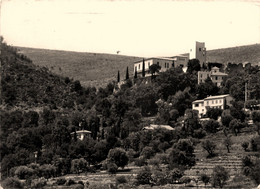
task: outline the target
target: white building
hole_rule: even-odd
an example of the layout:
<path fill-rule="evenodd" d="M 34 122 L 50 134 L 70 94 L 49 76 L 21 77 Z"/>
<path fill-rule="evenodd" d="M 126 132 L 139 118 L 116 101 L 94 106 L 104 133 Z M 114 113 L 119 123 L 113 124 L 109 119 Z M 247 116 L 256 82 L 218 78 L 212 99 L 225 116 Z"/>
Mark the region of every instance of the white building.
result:
<path fill-rule="evenodd" d="M 82 140 L 86 137 L 90 137 L 91 135 L 91 131 L 85 130 L 78 130 L 80 131 L 72 132 L 71 134 L 72 136 L 76 133 L 77 138 L 80 140 Z"/>
<path fill-rule="evenodd" d="M 203 64 L 206 64 L 206 52 L 205 43 L 203 42 L 197 42 L 196 40 L 195 45 L 194 43 L 191 49 L 190 48 L 189 59 L 198 59 L 200 62 L 201 68 Z"/>
<path fill-rule="evenodd" d="M 218 108 L 223 110 L 226 109 L 227 106 L 231 106 L 231 101 L 234 99 L 228 94 L 225 95 L 211 96 L 210 96 L 206 98 L 201 100 L 197 100 L 192 102 L 192 109 L 194 110 L 198 110 L 199 116 L 200 117 L 201 117 L 206 114 L 207 110 L 207 108 Z"/>
<path fill-rule="evenodd" d="M 143 63 L 144 61 L 145 76 L 149 76 L 152 74 L 149 74 L 149 67 L 154 64 L 158 64 L 161 68 L 160 71 L 165 71 L 170 68 L 174 67 L 174 59 L 172 58 L 148 58 L 146 59 L 145 59 L 138 61 L 134 63 L 134 74 L 136 70 L 137 72 L 137 74 L 141 74 L 143 69 Z"/>
<path fill-rule="evenodd" d="M 141 74 L 143 69 L 143 63 L 144 61 L 145 72 L 145 76 L 151 76 L 151 74 L 149 72 L 149 67 L 154 64 L 158 64 L 161 67 L 160 72 L 163 72 L 171 68 L 180 66 L 183 67 L 187 67 L 188 57 L 186 56 L 185 56 L 180 55 L 176 56 L 168 58 L 150 57 L 152 58 L 143 59 L 135 62 L 134 65 L 134 73 L 137 72 L 137 74 Z"/>
<path fill-rule="evenodd" d="M 219 87 L 220 87 L 223 81 L 224 77 L 225 77 L 228 75 L 222 72 L 220 72 L 218 67 L 214 67 L 210 70 L 212 71 L 198 71 L 198 84 L 205 82 L 205 80 L 209 77 L 212 81 L 214 83 Z"/>

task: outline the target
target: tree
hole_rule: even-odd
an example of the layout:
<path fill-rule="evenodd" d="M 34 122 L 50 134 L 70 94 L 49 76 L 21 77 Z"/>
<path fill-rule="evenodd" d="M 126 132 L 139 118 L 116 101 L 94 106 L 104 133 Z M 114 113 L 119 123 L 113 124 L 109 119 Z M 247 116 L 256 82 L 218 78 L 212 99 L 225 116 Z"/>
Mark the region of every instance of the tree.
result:
<path fill-rule="evenodd" d="M 117 81 L 119 84 L 120 80 L 120 73 L 118 69 Z"/>
<path fill-rule="evenodd" d="M 128 157 L 125 151 L 121 148 L 114 148 L 116 149 L 112 149 L 109 151 L 107 159 L 108 159 L 108 162 L 112 162 L 116 164 L 119 168 L 120 167 L 124 168 L 128 163 Z"/>
<path fill-rule="evenodd" d="M 143 59 L 142 73 L 142 77 L 145 77 L 145 60 Z"/>
<path fill-rule="evenodd" d="M 209 157 L 213 157 L 214 155 L 214 151 L 216 147 L 216 145 L 213 141 L 206 139 L 208 140 L 204 140 L 201 145 L 202 145 L 203 149 L 207 151 L 209 155 L 207 156 Z"/>
<path fill-rule="evenodd" d="M 224 188 L 223 187 L 226 183 L 226 182 L 229 178 L 229 174 L 227 170 L 224 167 L 220 166 L 215 166 L 213 170 L 212 177 L 212 183 L 213 187 L 219 186 L 220 188 Z"/>
<path fill-rule="evenodd" d="M 234 119 L 231 115 L 223 115 L 222 113 L 221 120 L 222 124 L 227 128 L 229 127 L 229 123 Z"/>
<path fill-rule="evenodd" d="M 180 178 L 184 175 L 183 171 L 179 170 L 181 169 L 175 168 L 171 171 L 170 170 L 169 177 L 169 183 L 171 184 L 175 184 L 177 180 L 178 182 Z"/>
<path fill-rule="evenodd" d="M 137 79 L 137 70 L 135 70 L 134 77 L 134 79 Z"/>
<path fill-rule="evenodd" d="M 87 167 L 87 161 L 83 158 L 79 158 L 81 159 L 73 159 L 71 162 L 71 172 L 79 174 L 81 172 L 85 171 Z"/>
<path fill-rule="evenodd" d="M 142 184 L 140 185 L 146 184 L 150 184 L 152 179 L 152 174 L 150 168 L 145 166 L 142 170 L 139 171 L 136 177 L 137 181 L 137 184 Z"/>
<path fill-rule="evenodd" d="M 238 134 L 240 130 L 242 126 L 242 125 L 240 121 L 236 119 L 234 119 L 230 122 L 229 127 L 232 131 L 233 131 L 236 136 L 237 136 L 237 132 Z"/>
<path fill-rule="evenodd" d="M 161 67 L 160 65 L 156 64 L 152 64 L 149 68 L 149 72 L 152 74 L 151 79 L 154 79 L 155 75 L 155 73 L 158 73 L 160 71 Z"/>
<path fill-rule="evenodd" d="M 207 111 L 206 115 L 208 115 L 206 116 L 212 119 L 217 120 L 220 115 L 221 117 L 222 111 L 223 110 L 216 108 L 218 109 L 212 108 L 208 108 Z"/>
<path fill-rule="evenodd" d="M 247 151 L 249 146 L 249 142 L 246 141 L 241 144 L 241 145 L 246 153 L 246 151 Z"/>
<path fill-rule="evenodd" d="M 187 71 L 188 73 L 192 73 L 194 71 L 200 71 L 200 67 L 201 69 L 200 64 L 200 63 L 198 59 L 192 59 L 188 61 L 188 67 Z"/>
<path fill-rule="evenodd" d="M 126 73 L 126 80 L 130 79 L 129 78 L 129 75 L 128 68 L 127 66 Z"/>
<path fill-rule="evenodd" d="M 171 103 L 173 108 L 179 111 L 179 115 L 184 115 L 186 109 L 191 108 L 192 101 L 194 100 L 194 96 L 190 93 L 190 88 L 185 88 L 185 90 L 183 91 L 179 91 L 175 93 L 176 94 L 168 97 L 168 102 Z"/>
<path fill-rule="evenodd" d="M 219 124 L 216 120 L 212 119 L 205 121 L 202 123 L 204 129 L 209 133 L 216 133 L 218 128 L 219 128 Z"/>
<path fill-rule="evenodd" d="M 205 98 L 210 95 L 214 96 L 219 94 L 219 87 L 215 84 L 212 82 L 212 80 L 208 77 L 204 82 L 199 84 L 197 89 L 198 97 L 196 98 L 201 99 Z"/>
<path fill-rule="evenodd" d="M 201 174 L 200 176 L 200 180 L 205 184 L 205 188 L 206 186 L 210 181 L 210 177 L 209 176 L 205 174 Z"/>
<path fill-rule="evenodd" d="M 192 166 L 195 164 L 195 160 L 194 149 L 193 143 L 188 139 L 179 139 L 179 141 L 173 145 L 172 151 L 170 152 L 169 157 L 169 163 L 171 168 L 173 168 L 181 166 Z"/>
<path fill-rule="evenodd" d="M 227 149 L 227 152 L 230 153 L 230 148 L 232 144 L 232 141 L 230 137 L 226 137 L 223 142 Z"/>
<path fill-rule="evenodd" d="M 257 111 L 253 111 L 252 114 L 252 119 L 254 123 L 257 127 L 257 131 L 259 136 L 260 134 L 260 110 L 255 110 Z"/>

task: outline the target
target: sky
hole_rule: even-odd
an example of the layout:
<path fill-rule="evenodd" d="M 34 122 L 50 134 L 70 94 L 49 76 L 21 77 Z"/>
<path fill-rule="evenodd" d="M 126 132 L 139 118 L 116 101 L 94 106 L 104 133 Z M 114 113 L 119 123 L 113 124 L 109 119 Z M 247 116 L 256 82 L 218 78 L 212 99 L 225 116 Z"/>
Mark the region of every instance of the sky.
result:
<path fill-rule="evenodd" d="M 0 31 L 6 42 L 11 45 L 29 47 L 86 52 L 107 53 L 114 54 L 118 51 L 123 55 L 140 56 L 144 57 L 155 56 L 172 56 L 183 53 L 187 53 L 192 46 L 196 41 L 205 42 L 207 50 L 213 49 L 260 43 L 260 1 L 238 1 L 226 0 L 218 1 L 210 0 L 206 1 L 156 0 L 116 0 L 112 1 L 68 0 L 2 0 L 1 5 L 1 10 Z"/>

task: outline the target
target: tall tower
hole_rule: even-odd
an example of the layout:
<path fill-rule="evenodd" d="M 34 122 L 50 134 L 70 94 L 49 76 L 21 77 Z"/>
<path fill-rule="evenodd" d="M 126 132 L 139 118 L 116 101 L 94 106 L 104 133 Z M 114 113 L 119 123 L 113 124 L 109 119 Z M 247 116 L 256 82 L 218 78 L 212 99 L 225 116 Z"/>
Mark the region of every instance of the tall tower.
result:
<path fill-rule="evenodd" d="M 198 59 L 200 62 L 201 68 L 204 62 L 205 65 L 206 63 L 206 53 L 205 42 L 197 42 L 197 40 L 191 49 L 190 48 L 189 59 Z"/>

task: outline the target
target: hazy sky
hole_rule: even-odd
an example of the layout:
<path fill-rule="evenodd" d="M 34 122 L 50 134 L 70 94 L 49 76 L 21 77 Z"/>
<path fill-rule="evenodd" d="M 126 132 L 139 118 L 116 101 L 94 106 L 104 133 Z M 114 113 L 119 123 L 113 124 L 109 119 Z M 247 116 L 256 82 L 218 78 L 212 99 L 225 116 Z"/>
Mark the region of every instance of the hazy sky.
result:
<path fill-rule="evenodd" d="M 142 56 L 169 56 L 187 52 L 195 41 L 206 42 L 206 49 L 212 49 L 260 43 L 260 5 L 259 1 L 167 1 L 109 1 L 53 0 L 2 0 L 1 9 L 1 33 L 8 44 L 19 46 L 66 50 L 89 52 L 111 53 L 115 54 L 118 49 L 122 52 L 119 54 Z"/>

